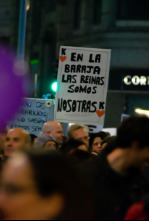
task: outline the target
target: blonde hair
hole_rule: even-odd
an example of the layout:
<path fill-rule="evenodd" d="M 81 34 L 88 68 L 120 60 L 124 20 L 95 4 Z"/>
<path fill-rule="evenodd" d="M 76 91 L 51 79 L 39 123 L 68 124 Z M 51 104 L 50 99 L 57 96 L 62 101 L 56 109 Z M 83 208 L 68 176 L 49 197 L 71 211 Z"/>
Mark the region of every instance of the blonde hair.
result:
<path fill-rule="evenodd" d="M 77 124 L 73 124 L 75 125 L 70 126 L 68 130 L 68 137 L 71 138 L 72 138 L 72 133 L 77 130 L 80 129 L 84 129 L 85 131 L 85 132 L 89 133 L 89 131 L 88 127 L 87 127 L 83 125 Z"/>

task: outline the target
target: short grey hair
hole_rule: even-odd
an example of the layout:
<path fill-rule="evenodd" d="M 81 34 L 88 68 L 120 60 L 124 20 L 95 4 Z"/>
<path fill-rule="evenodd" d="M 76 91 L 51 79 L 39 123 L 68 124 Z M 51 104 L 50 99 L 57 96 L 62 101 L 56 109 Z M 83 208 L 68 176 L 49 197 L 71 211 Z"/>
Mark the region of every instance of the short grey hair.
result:
<path fill-rule="evenodd" d="M 86 126 L 78 124 L 73 124 L 75 125 L 70 126 L 68 130 L 68 137 L 71 138 L 72 138 L 72 133 L 77 130 L 80 129 L 84 129 L 86 133 L 87 132 L 89 135 L 89 128 Z"/>
<path fill-rule="evenodd" d="M 48 122 L 44 124 L 42 131 L 43 134 L 45 134 L 49 131 L 52 132 L 53 128 L 53 126 L 49 123 L 51 122 Z"/>

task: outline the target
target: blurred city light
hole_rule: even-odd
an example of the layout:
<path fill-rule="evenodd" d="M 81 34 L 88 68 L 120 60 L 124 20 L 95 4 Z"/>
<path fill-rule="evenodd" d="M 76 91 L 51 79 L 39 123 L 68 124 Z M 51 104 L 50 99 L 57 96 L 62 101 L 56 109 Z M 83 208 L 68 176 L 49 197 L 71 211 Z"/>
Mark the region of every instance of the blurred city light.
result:
<path fill-rule="evenodd" d="M 142 115 L 144 115 L 148 117 L 149 117 L 149 110 L 145 110 L 137 108 L 136 110 L 135 108 L 135 113 Z"/>
<path fill-rule="evenodd" d="M 58 89 L 58 84 L 59 83 L 56 82 L 52 83 L 52 87 L 51 85 L 52 91 L 54 91 L 56 93 Z"/>
<path fill-rule="evenodd" d="M 27 3 L 26 7 L 26 11 L 29 11 L 30 9 L 30 0 L 28 0 Z"/>

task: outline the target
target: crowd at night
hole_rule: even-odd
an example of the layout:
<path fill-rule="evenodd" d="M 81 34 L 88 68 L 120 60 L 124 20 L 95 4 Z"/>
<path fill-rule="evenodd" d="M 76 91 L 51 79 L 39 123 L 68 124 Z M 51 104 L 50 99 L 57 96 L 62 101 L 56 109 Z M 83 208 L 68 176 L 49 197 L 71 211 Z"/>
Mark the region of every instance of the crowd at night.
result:
<path fill-rule="evenodd" d="M 0 0 L 0 220 L 149 220 L 149 70 L 149 0 L 29 0 Z"/>

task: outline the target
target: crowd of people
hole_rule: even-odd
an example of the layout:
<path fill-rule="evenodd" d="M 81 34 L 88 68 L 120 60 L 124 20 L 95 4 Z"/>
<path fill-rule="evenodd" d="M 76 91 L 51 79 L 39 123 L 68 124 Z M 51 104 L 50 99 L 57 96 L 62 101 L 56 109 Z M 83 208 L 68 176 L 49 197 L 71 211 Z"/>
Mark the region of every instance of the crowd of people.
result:
<path fill-rule="evenodd" d="M 0 138 L 0 218 L 8 220 L 74 220 L 147 220 L 149 219 L 149 118 L 142 116 L 132 116 L 122 122 L 117 131 L 117 136 L 110 136 L 110 134 L 102 131 L 94 134 L 90 134 L 88 127 L 77 124 L 70 126 L 68 130 L 68 137 L 64 136 L 63 129 L 60 123 L 54 122 L 48 122 L 44 124 L 41 134 L 37 137 L 20 128 L 6 129 L 1 131 Z"/>

